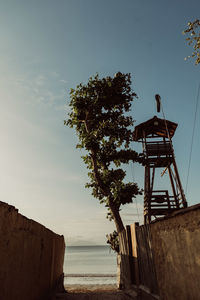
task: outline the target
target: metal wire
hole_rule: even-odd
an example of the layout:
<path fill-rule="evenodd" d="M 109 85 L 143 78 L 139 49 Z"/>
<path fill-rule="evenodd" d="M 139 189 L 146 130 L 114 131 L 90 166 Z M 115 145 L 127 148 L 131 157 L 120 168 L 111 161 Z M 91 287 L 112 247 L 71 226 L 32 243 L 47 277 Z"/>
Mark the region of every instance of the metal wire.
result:
<path fill-rule="evenodd" d="M 135 180 L 134 176 L 135 178 L 134 173 L 134 166 L 133 161 L 130 165 L 130 166 L 132 177 L 133 182 L 134 182 L 134 178 Z M 140 222 L 140 216 L 138 207 L 137 198 L 135 198 L 136 208 L 138 220 L 139 224 Z"/>
<path fill-rule="evenodd" d="M 195 113 L 193 126 L 191 142 L 190 153 L 189 157 L 188 168 L 186 184 L 185 192 L 187 196 L 187 194 L 188 186 L 190 170 L 191 164 L 192 152 L 193 148 L 194 136 L 196 124 L 197 115 L 199 100 L 200 96 L 199 98 L 200 92 L 200 82 L 198 87 L 197 94 L 196 102 Z"/>

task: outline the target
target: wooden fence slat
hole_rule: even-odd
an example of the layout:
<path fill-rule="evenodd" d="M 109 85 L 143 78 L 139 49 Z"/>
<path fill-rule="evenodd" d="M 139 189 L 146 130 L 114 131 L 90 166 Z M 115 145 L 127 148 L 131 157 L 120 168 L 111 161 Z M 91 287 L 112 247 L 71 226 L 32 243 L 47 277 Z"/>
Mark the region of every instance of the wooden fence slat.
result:
<path fill-rule="evenodd" d="M 141 225 L 143 226 L 138 226 L 134 229 L 136 230 L 137 249 L 139 276 L 140 284 L 149 289 L 152 293 L 157 294 L 158 294 L 158 290 L 156 273 L 154 264 L 153 253 L 151 245 L 151 236 L 150 229 L 149 225 Z"/>

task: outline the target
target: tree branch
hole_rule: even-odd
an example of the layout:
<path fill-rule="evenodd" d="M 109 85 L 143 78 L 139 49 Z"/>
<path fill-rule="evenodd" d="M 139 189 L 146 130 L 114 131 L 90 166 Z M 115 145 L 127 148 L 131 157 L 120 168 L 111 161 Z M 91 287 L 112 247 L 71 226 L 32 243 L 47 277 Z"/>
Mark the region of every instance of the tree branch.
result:
<path fill-rule="evenodd" d="M 102 192 L 104 196 L 108 198 L 108 203 L 112 213 L 114 220 L 118 233 L 124 230 L 124 226 L 120 215 L 119 213 L 119 209 L 118 209 L 113 201 L 113 197 L 112 194 L 109 189 L 102 181 L 100 177 L 97 164 L 96 153 L 94 150 L 91 150 L 91 156 L 93 168 L 95 179 Z M 88 122 L 87 124 L 87 120 L 84 121 L 86 132 L 88 133 L 90 132 Z"/>

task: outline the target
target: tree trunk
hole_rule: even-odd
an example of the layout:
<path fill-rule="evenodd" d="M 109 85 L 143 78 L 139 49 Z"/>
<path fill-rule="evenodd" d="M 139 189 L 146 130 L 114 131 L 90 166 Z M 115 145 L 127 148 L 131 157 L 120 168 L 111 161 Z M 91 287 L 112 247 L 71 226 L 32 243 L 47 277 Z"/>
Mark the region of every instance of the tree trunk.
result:
<path fill-rule="evenodd" d="M 110 190 L 101 180 L 98 168 L 96 154 L 95 150 L 91 150 L 91 156 L 93 168 L 95 179 L 97 183 L 105 197 L 107 197 L 110 210 L 111 210 L 112 214 L 118 234 L 119 238 L 119 246 L 120 252 L 117 258 L 118 266 L 118 287 L 121 289 L 128 288 L 130 285 L 130 267 L 128 261 L 129 261 L 127 243 L 126 231 L 121 218 L 119 211 L 119 207 L 114 204 L 112 194 Z M 89 127 L 86 119 L 85 122 L 85 127 L 87 132 L 89 132 Z"/>
<path fill-rule="evenodd" d="M 124 227 L 119 211 L 111 200 L 109 204 L 112 212 L 119 238 L 119 253 L 117 256 L 117 284 L 119 289 L 129 289 L 131 285 L 130 263 L 128 240 L 126 229 Z"/>
<path fill-rule="evenodd" d="M 120 215 L 119 210 L 115 205 L 111 199 L 109 199 L 109 206 L 111 210 L 113 217 L 116 227 L 118 234 L 123 231 L 125 230 L 122 220 Z"/>

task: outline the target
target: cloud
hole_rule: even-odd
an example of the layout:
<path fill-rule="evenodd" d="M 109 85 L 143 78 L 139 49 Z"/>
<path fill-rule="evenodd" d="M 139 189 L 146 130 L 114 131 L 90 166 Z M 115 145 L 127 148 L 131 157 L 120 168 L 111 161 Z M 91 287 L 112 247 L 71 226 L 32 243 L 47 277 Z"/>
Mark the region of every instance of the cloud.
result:
<path fill-rule="evenodd" d="M 0 78 L 1 83 L 3 79 L 3 83 L 2 86 L 6 84 L 12 91 L 15 90 L 15 94 L 17 95 L 27 103 L 30 105 L 48 105 L 57 110 L 67 109 L 66 102 L 66 87 L 67 81 L 61 77 L 58 73 L 53 71 L 41 73 L 27 73 L 22 75 L 9 73 L 4 78 Z"/>
<path fill-rule="evenodd" d="M 69 82 L 63 79 L 60 79 L 61 84 L 62 83 L 66 83 L 65 84 Z"/>
<path fill-rule="evenodd" d="M 36 76 L 36 77 L 33 83 L 35 85 L 41 87 L 45 85 L 45 82 L 47 79 L 45 76 L 40 74 L 41 75 Z"/>
<path fill-rule="evenodd" d="M 67 175 L 69 176 L 64 176 L 64 180 L 66 180 L 68 182 L 80 182 L 78 183 L 84 182 L 83 178 L 82 177 L 78 175 L 74 175 L 70 173 L 70 174 Z"/>
<path fill-rule="evenodd" d="M 92 238 L 86 239 L 85 236 L 80 236 L 80 235 L 78 236 L 66 236 L 65 238 L 67 247 L 68 246 L 83 246 L 96 245 L 99 243 L 94 239 Z"/>
<path fill-rule="evenodd" d="M 69 112 L 70 107 L 68 106 L 70 105 L 64 104 L 59 105 L 61 106 L 57 105 L 55 109 L 57 110 L 55 111 L 62 111 Z"/>
<path fill-rule="evenodd" d="M 30 95 L 32 95 L 32 103 L 38 103 L 47 105 L 55 107 L 57 109 L 64 106 L 65 104 L 65 91 L 63 85 L 64 84 L 61 84 L 59 79 L 57 77 L 59 76 L 58 73 L 55 79 L 55 74 L 52 76 L 51 72 L 50 74 L 46 75 L 45 76 L 41 74 L 36 76 L 35 78 L 28 79 L 27 77 L 26 81 L 26 85 L 29 91 Z"/>
<path fill-rule="evenodd" d="M 53 71 L 49 72 L 50 75 L 55 78 L 60 78 L 60 77 L 59 73 L 55 71 Z"/>

